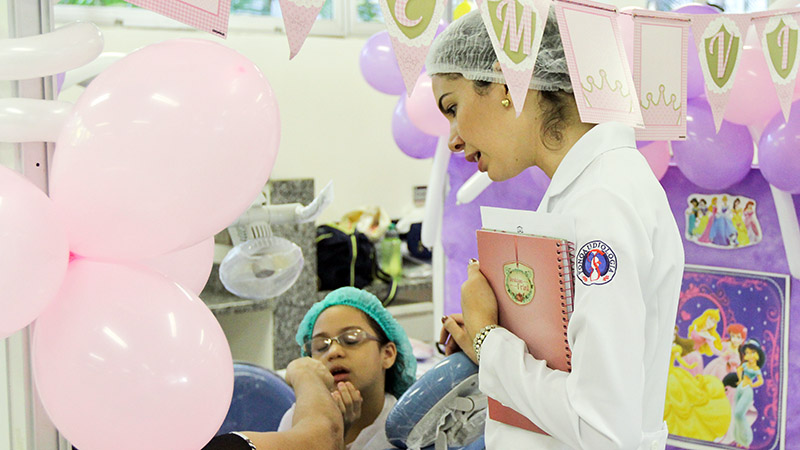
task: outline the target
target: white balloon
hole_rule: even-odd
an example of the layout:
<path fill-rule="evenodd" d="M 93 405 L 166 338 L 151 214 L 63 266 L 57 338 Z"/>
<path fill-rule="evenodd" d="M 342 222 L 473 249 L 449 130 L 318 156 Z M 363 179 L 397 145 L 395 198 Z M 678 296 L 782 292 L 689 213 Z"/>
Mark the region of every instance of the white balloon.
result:
<path fill-rule="evenodd" d="M 456 204 L 464 204 L 469 203 L 472 201 L 489 186 L 492 182 L 487 173 L 483 172 L 477 172 L 464 182 L 464 183 L 459 189 L 456 194 Z"/>
<path fill-rule="evenodd" d="M 446 176 L 450 155 L 450 151 L 447 144 L 448 136 L 440 136 L 436 151 L 434 155 L 432 167 L 425 199 L 425 211 L 421 229 L 420 238 L 423 245 L 428 248 L 433 248 L 442 219 L 444 203 L 444 197 Z"/>
<path fill-rule="evenodd" d="M 6 98 L 0 100 L 0 142 L 55 142 L 72 108 L 72 103 L 60 101 L 23 98 Z"/>
<path fill-rule="evenodd" d="M 95 59 L 87 64 L 67 72 L 61 89 L 63 91 L 77 84 L 85 86 L 95 77 L 115 62 L 123 58 L 127 54 L 122 52 L 103 52 Z"/>
<path fill-rule="evenodd" d="M 101 32 L 94 24 L 87 22 L 75 22 L 59 28 L 51 32 L 28 37 L 8 39 L 0 39 L 0 80 L 18 80 L 41 77 L 60 73 L 83 65 L 95 59 L 102 51 L 104 43 Z"/>

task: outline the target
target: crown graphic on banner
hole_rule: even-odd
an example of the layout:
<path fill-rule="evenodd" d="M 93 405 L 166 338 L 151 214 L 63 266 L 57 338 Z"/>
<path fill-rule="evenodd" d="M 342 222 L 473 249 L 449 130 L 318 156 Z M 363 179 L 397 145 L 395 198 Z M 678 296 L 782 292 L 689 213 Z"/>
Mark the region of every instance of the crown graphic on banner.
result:
<path fill-rule="evenodd" d="M 613 84 L 609 82 L 606 70 L 600 69 L 599 72 L 600 77 L 599 82 L 596 82 L 594 76 L 588 75 L 585 83 L 581 83 L 582 93 L 588 105 L 593 108 L 603 109 L 615 111 L 628 112 L 633 111 L 633 99 L 630 89 L 626 88 L 621 80 L 615 80 Z"/>
<path fill-rule="evenodd" d="M 649 92 L 644 96 L 646 100 L 641 102 L 642 112 L 645 123 L 649 125 L 676 125 L 680 124 L 682 117 L 682 106 L 679 97 L 675 94 L 670 94 L 668 101 L 665 94 L 665 87 L 663 84 L 658 87 L 659 92 L 658 97 L 654 102 L 653 97 L 653 92 Z"/>

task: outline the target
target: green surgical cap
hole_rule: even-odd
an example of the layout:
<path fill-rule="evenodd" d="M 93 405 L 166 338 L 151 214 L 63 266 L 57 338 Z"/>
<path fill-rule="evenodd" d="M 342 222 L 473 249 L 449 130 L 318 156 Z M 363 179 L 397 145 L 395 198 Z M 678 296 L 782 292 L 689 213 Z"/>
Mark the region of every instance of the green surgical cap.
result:
<path fill-rule="evenodd" d="M 479 10 L 473 10 L 451 23 L 436 37 L 429 50 L 425 65 L 428 75 L 451 73 L 460 74 L 468 80 L 506 84 L 502 71 L 495 69 L 495 64 L 498 60 L 489 35 Z M 552 7 L 548 15 L 529 88 L 544 91 L 559 91 L 573 92 L 569 72 L 556 17 Z"/>
<path fill-rule="evenodd" d="M 331 306 L 340 305 L 350 306 L 361 310 L 376 322 L 390 341 L 395 343 L 397 350 L 397 357 L 395 363 L 387 373 L 387 387 L 388 391 L 398 398 L 416 381 L 416 371 L 417 363 L 409 340 L 403 328 L 382 304 L 376 296 L 364 290 L 351 287 L 342 287 L 331 292 L 321 301 L 313 304 L 300 323 L 296 336 L 296 341 L 300 346 L 304 356 L 308 356 L 302 348 L 305 342 L 311 339 L 316 320 L 323 311 Z"/>

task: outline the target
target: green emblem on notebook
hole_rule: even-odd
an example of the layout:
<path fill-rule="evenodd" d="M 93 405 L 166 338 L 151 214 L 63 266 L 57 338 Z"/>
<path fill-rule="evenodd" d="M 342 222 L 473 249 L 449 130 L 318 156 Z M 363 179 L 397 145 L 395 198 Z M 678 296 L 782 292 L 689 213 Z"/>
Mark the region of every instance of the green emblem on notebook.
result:
<path fill-rule="evenodd" d="M 535 294 L 534 275 L 534 271 L 529 267 L 523 264 L 516 262 L 511 262 L 503 266 L 503 270 L 505 278 L 505 286 L 506 292 L 511 300 L 518 305 L 525 305 L 531 302 Z"/>

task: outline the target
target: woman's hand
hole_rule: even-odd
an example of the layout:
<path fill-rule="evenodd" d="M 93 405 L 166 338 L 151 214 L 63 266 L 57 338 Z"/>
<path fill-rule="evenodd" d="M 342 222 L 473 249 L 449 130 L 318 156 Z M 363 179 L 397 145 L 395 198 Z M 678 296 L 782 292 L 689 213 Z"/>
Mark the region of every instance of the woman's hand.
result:
<path fill-rule="evenodd" d="M 350 381 L 338 383 L 337 390 L 332 391 L 332 396 L 343 416 L 345 431 L 361 416 L 361 407 L 363 399 L 360 392 L 353 386 Z"/>
<path fill-rule="evenodd" d="M 463 314 L 454 314 L 443 318 L 443 328 L 440 334 L 439 344 L 445 345 L 445 354 L 449 355 L 460 349 L 477 364 L 477 357 L 472 346 L 475 335 L 486 326 L 492 324 L 497 324 L 498 318 L 497 301 L 490 285 L 480 271 L 478 261 L 473 259 L 468 266 L 468 277 L 461 289 L 461 301 Z"/>

